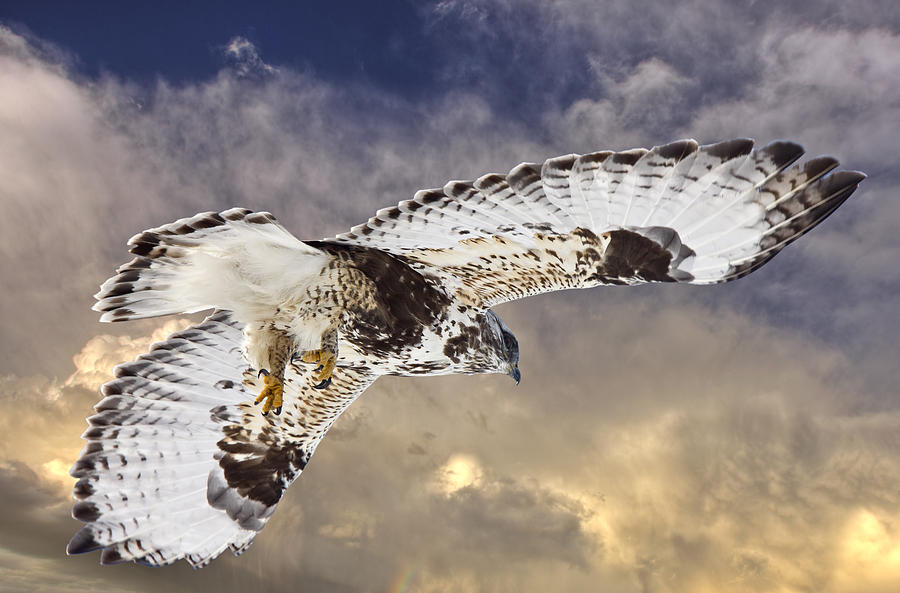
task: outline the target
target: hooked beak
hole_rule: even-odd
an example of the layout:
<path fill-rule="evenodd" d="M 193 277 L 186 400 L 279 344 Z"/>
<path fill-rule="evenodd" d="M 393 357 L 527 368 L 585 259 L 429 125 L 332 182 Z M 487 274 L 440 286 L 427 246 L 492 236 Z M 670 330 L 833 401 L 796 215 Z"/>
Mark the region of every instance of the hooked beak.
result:
<path fill-rule="evenodd" d="M 517 386 L 520 382 L 521 378 L 521 374 L 518 368 L 517 367 L 513 367 L 509 374 L 515 381 L 515 382 Z"/>

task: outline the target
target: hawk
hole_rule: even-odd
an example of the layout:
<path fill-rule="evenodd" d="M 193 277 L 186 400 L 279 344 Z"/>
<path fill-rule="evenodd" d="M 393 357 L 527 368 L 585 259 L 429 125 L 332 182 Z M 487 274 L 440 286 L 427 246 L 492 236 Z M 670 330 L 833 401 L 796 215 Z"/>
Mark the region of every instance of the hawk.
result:
<path fill-rule="evenodd" d="M 490 308 L 496 304 L 556 290 L 658 282 L 709 284 L 731 281 L 751 273 L 828 216 L 851 195 L 866 175 L 852 171 L 833 172 L 839 162 L 828 156 L 790 167 L 805 151 L 797 144 L 779 140 L 755 150 L 751 140 L 739 139 L 702 146 L 688 139 L 652 148 L 564 155 L 539 164 L 521 163 L 505 175 L 492 174 L 423 191 L 333 239 L 299 241 L 268 213 L 237 209 L 204 213 L 140 233 L 128 241 L 134 258 L 101 286 L 94 308 L 105 322 L 214 310 L 206 320 L 170 336 L 133 361 L 118 366 L 83 435 L 87 443 L 70 473 L 75 477 L 73 517 L 87 523 L 67 545 L 71 555 L 100 549 L 103 564 L 128 561 L 161 566 L 183 559 L 195 567 L 204 566 L 227 549 L 241 554 L 265 525 L 285 491 L 306 466 L 323 436 L 343 411 L 380 376 L 503 373 L 519 382 L 519 346 L 513 333 Z"/>

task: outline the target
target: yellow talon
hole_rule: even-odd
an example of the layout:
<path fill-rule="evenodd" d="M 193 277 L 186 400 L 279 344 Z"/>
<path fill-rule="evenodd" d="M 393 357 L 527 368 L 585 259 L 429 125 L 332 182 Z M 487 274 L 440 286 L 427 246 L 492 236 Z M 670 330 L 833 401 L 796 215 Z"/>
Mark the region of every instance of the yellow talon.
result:
<path fill-rule="evenodd" d="M 308 363 L 319 363 L 319 367 L 317 367 L 318 374 L 316 377 L 317 384 L 313 388 L 320 389 L 325 389 L 330 385 L 332 376 L 336 363 L 336 358 L 334 353 L 329 350 L 323 350 L 310 350 L 303 353 L 301 360 Z"/>
<path fill-rule="evenodd" d="M 263 378 L 265 386 L 255 401 L 255 404 L 265 401 L 262 408 L 263 415 L 267 415 L 269 411 L 274 409 L 276 415 L 281 414 L 283 403 L 283 382 L 271 374 L 266 374 Z"/>

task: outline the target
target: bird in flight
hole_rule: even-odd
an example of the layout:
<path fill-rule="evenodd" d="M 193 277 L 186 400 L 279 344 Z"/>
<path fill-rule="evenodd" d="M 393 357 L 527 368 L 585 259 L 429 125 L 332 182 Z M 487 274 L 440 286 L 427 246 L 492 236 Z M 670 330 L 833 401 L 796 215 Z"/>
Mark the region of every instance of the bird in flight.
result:
<path fill-rule="evenodd" d="M 86 523 L 67 545 L 70 554 L 100 550 L 102 564 L 130 561 L 161 566 L 183 559 L 202 568 L 226 549 L 241 554 L 265 525 L 285 491 L 306 466 L 323 436 L 343 411 L 380 376 L 503 373 L 520 382 L 519 346 L 514 334 L 490 308 L 501 303 L 555 290 L 660 282 L 711 284 L 730 281 L 751 273 L 828 216 L 851 195 L 866 175 L 852 171 L 835 171 L 837 160 L 822 156 L 792 167 L 805 151 L 793 142 L 777 141 L 755 150 L 752 140 L 738 139 L 704 146 L 687 139 L 652 148 L 562 156 L 538 164 L 522 163 L 505 175 L 493 174 L 424 191 L 336 237 L 314 241 L 299 241 L 268 213 L 238 209 L 204 213 L 137 234 L 128 241 L 134 258 L 101 286 L 94 309 L 108 322 L 213 310 L 204 321 L 170 336 L 133 361 L 117 367 L 82 436 L 87 442 L 70 474 L 75 477 L 73 517 Z"/>

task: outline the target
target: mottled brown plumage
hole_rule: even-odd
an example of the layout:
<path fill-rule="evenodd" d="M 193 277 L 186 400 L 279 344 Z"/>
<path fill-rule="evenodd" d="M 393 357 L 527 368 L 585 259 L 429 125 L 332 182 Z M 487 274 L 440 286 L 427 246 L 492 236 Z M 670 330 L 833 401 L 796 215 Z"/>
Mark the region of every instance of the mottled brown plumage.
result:
<path fill-rule="evenodd" d="M 554 290 L 650 282 L 719 283 L 749 274 L 824 219 L 851 195 L 864 175 L 848 171 L 832 172 L 838 161 L 824 156 L 789 169 L 804 151 L 796 144 L 778 141 L 755 151 L 751 140 L 741 139 L 704 146 L 687 139 L 651 149 L 560 156 L 540 164 L 522 163 L 506 175 L 492 174 L 421 192 L 335 238 L 303 242 L 286 231 L 271 214 L 239 209 L 203 214 L 141 233 L 129 241 L 134 258 L 101 287 L 95 307 L 108 322 L 211 309 L 219 310 L 202 323 L 170 337 L 133 362 L 119 366 L 83 436 L 88 443 L 71 473 L 76 477 L 74 517 L 87 523 L 70 541 L 69 553 L 101 550 L 101 562 L 135 561 L 159 566 L 182 558 L 201 567 L 227 549 L 240 554 L 267 522 L 286 489 L 308 464 L 321 438 L 341 413 L 380 375 L 426 375 L 450 373 L 505 373 L 519 381 L 519 345 L 512 333 L 490 308 L 500 303 Z M 171 500 L 178 500 L 180 515 L 171 510 Z M 252 404 L 258 393 L 265 410 Z"/>

